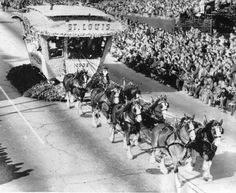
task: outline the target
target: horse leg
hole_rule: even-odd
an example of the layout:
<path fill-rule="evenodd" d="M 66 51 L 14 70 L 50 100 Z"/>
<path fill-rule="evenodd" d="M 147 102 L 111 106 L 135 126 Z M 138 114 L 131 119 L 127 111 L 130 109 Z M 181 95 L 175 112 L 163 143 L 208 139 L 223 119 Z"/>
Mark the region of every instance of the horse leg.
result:
<path fill-rule="evenodd" d="M 196 150 L 191 150 L 191 154 L 192 160 L 191 164 L 193 168 L 195 167 L 197 156 L 198 154 Z"/>
<path fill-rule="evenodd" d="M 70 97 L 68 91 L 66 94 L 66 104 L 67 108 L 70 108 Z"/>
<path fill-rule="evenodd" d="M 99 127 L 100 125 L 99 124 L 99 120 L 98 120 L 100 116 L 100 115 L 96 108 L 92 107 L 92 110 L 93 124 L 94 127 Z"/>
<path fill-rule="evenodd" d="M 75 108 L 78 109 L 78 114 L 81 115 L 80 106 L 80 100 L 78 98 L 75 104 Z"/>
<path fill-rule="evenodd" d="M 114 124 L 111 125 L 111 130 L 109 139 L 111 143 L 113 143 L 115 139 L 115 129 L 116 125 Z"/>
<path fill-rule="evenodd" d="M 163 174 L 167 174 L 168 172 L 168 170 L 166 166 L 165 165 L 165 157 L 164 155 L 161 159 L 160 164 L 160 169 Z"/>
<path fill-rule="evenodd" d="M 190 149 L 190 157 L 187 161 L 187 166 L 186 166 L 188 171 L 193 171 L 194 168 L 196 163 L 197 153 L 193 148 L 191 151 Z"/>
<path fill-rule="evenodd" d="M 149 160 L 149 162 L 154 164 L 156 161 L 156 156 L 157 150 L 160 155 L 160 149 L 155 147 L 159 146 L 157 144 L 158 137 L 158 133 L 157 130 L 153 130 L 155 131 L 152 131 L 151 136 L 151 144 L 153 148 L 156 148 L 154 149 L 153 150 L 151 156 Z"/>
<path fill-rule="evenodd" d="M 135 146 L 138 146 L 139 144 L 140 133 L 138 133 L 134 136 L 133 141 Z"/>
<path fill-rule="evenodd" d="M 190 156 L 187 161 L 186 167 L 188 171 L 191 171 L 189 172 L 193 171 L 193 167 L 192 162 L 193 164 L 193 160 L 192 156 Z"/>
<path fill-rule="evenodd" d="M 131 149 L 131 144 L 127 145 L 127 158 L 131 160 L 133 159 L 133 155 Z"/>
<path fill-rule="evenodd" d="M 74 98 L 72 94 L 70 92 L 69 94 L 69 108 L 71 108 L 71 103 L 74 103 Z"/>
<path fill-rule="evenodd" d="M 209 160 L 208 163 L 208 177 L 209 177 L 208 181 L 212 181 L 213 179 L 213 177 L 210 172 L 211 167 L 212 163 L 212 160 Z"/>
<path fill-rule="evenodd" d="M 83 114 L 82 105 L 82 104 L 81 100 L 77 100 L 76 105 L 77 110 L 78 108 L 78 114 L 81 115 Z"/>
<path fill-rule="evenodd" d="M 127 145 L 126 140 L 127 142 L 126 138 L 126 134 L 124 132 L 123 137 L 123 148 L 126 149 L 127 149 Z"/>
<path fill-rule="evenodd" d="M 96 126 L 99 127 L 103 124 L 101 124 L 101 118 L 100 111 L 97 107 L 95 115 L 96 119 L 95 118 L 96 122 Z"/>
<path fill-rule="evenodd" d="M 127 158 L 131 160 L 132 158 L 133 160 L 133 156 L 131 150 L 130 136 L 129 131 L 126 131 L 124 133 L 124 146 L 126 147 L 127 151 Z M 128 128 L 126 129 L 128 130 Z"/>
<path fill-rule="evenodd" d="M 174 173 L 175 183 L 177 190 L 177 192 L 179 192 L 179 188 L 181 188 L 181 181 L 179 177 L 178 168 L 178 163 L 174 163 Z"/>
<path fill-rule="evenodd" d="M 97 127 L 95 119 L 95 114 L 93 106 L 92 108 L 92 112 L 93 126 L 96 127 Z"/>
<path fill-rule="evenodd" d="M 156 162 L 155 155 L 155 150 L 153 150 L 150 157 L 149 162 L 153 164 Z"/>
<path fill-rule="evenodd" d="M 203 172 L 203 179 L 206 181 L 212 181 L 213 177 L 210 173 L 210 169 L 212 164 L 212 161 L 209 161 L 208 159 L 208 161 L 204 159 L 203 164 L 203 168 L 202 166 Z"/>

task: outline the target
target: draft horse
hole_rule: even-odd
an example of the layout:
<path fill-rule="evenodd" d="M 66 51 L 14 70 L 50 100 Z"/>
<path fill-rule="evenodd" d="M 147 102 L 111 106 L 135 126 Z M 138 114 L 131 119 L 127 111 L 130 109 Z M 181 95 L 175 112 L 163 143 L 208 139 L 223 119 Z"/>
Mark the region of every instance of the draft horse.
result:
<path fill-rule="evenodd" d="M 81 72 L 77 72 L 73 74 L 73 73 L 66 74 L 63 80 L 63 85 L 65 89 L 67 102 L 66 103 L 68 108 L 71 108 L 71 103 L 77 102 L 75 106 L 77 106 L 79 110 L 79 114 L 83 113 L 82 106 L 82 105 L 86 91 L 87 91 L 86 87 L 89 80 L 88 72 L 84 70 L 79 71 Z"/>
<path fill-rule="evenodd" d="M 123 86 L 122 92 L 122 96 L 124 101 L 122 102 L 126 103 L 131 100 L 135 98 L 138 98 L 141 93 L 141 92 L 138 86 L 133 83 L 134 82 L 129 82 L 129 83 Z"/>
<path fill-rule="evenodd" d="M 88 87 L 91 89 L 100 88 L 106 90 L 109 86 L 111 82 L 109 76 L 107 69 L 103 69 L 102 71 L 95 73 L 91 79 L 92 80 L 88 83 Z"/>
<path fill-rule="evenodd" d="M 117 130 L 116 126 L 119 125 L 122 131 L 124 136 L 123 141 L 123 147 L 128 150 L 127 151 L 127 158 L 129 159 L 133 159 L 133 155 L 131 151 L 131 143 L 130 138 L 131 134 L 134 134 L 138 136 L 136 136 L 136 140 L 138 140 L 139 136 L 140 128 L 140 123 L 142 120 L 141 112 L 142 108 L 141 104 L 137 100 L 133 100 L 124 105 L 120 104 L 121 105 L 116 105 L 114 109 L 113 107 L 112 120 L 112 127 L 111 131 L 110 140 L 112 142 L 114 142 L 115 138 L 115 134 Z"/>
<path fill-rule="evenodd" d="M 186 163 L 190 155 L 189 148 L 185 145 L 188 144 L 190 140 L 195 140 L 196 135 L 194 135 L 195 130 L 193 129 L 193 125 L 192 121 L 194 121 L 188 117 L 184 117 L 183 119 L 182 117 L 182 123 L 180 126 L 176 126 L 178 125 L 173 126 L 167 123 L 164 123 L 158 124 L 152 129 L 151 136 L 152 153 L 150 158 L 150 162 L 152 162 L 152 163 L 156 161 L 156 156 L 157 154 L 160 159 L 160 168 L 161 172 L 165 174 L 168 173 L 168 170 L 165 163 L 165 158 L 170 158 L 171 161 L 174 167 L 174 173 L 176 182 L 176 186 L 180 188 L 181 184 L 178 174 L 178 167 Z"/>
<path fill-rule="evenodd" d="M 90 98 L 91 98 L 92 115 L 93 119 L 93 124 L 96 128 L 97 127 L 101 126 L 100 113 L 101 112 L 103 113 L 109 123 L 109 119 L 111 119 L 111 117 L 112 109 L 113 109 L 115 105 L 119 104 L 120 100 L 120 93 L 121 89 L 119 86 L 115 85 L 114 84 L 113 88 L 111 87 L 105 90 L 101 88 L 96 88 L 92 90 Z"/>
<path fill-rule="evenodd" d="M 203 163 L 202 167 L 203 173 L 203 179 L 207 181 L 212 181 L 213 177 L 210 172 L 211 164 L 212 166 L 212 161 L 215 155 L 217 148 L 220 144 L 222 135 L 224 133 L 224 129 L 222 128 L 223 120 L 219 121 L 213 120 L 209 121 L 209 122 L 205 120 L 204 123 L 204 127 L 198 130 L 196 134 L 196 138 L 194 142 L 189 145 L 189 148 L 195 150 L 195 154 L 192 155 L 193 167 L 195 163 L 197 155 L 196 152 L 203 158 Z"/>
<path fill-rule="evenodd" d="M 163 112 L 167 111 L 169 107 L 169 104 L 167 100 L 167 98 L 168 97 L 160 95 L 162 96 L 159 96 L 155 99 L 152 98 L 152 99 L 151 103 L 147 102 L 143 104 L 142 119 L 143 126 L 148 129 L 151 130 L 155 125 L 156 124 L 165 122 L 165 119 L 163 115 Z"/>

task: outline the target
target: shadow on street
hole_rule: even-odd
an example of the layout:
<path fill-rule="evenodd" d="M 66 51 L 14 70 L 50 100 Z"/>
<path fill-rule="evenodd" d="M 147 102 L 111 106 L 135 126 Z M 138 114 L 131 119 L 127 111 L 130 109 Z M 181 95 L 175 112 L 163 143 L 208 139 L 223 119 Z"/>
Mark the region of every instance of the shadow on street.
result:
<path fill-rule="evenodd" d="M 6 150 L 6 148 L 0 145 L 0 184 L 4 184 L 10 182 L 10 181 L 18 179 L 29 175 L 32 170 L 33 172 L 33 169 L 23 170 L 25 171 L 18 171 L 21 170 L 22 166 L 25 163 L 20 163 L 12 164 L 12 162 L 10 158 L 8 158 Z"/>

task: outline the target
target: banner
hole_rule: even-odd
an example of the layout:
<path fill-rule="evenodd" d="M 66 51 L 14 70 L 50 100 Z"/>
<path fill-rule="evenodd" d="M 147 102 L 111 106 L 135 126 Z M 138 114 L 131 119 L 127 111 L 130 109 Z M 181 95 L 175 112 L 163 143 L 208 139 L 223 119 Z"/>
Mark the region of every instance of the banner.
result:
<path fill-rule="evenodd" d="M 66 73 L 74 73 L 78 70 L 79 71 L 83 70 L 83 69 L 87 71 L 89 76 L 92 77 L 97 70 L 99 66 L 100 62 L 100 58 L 98 59 L 92 59 L 88 60 L 84 59 L 71 59 L 65 60 Z"/>

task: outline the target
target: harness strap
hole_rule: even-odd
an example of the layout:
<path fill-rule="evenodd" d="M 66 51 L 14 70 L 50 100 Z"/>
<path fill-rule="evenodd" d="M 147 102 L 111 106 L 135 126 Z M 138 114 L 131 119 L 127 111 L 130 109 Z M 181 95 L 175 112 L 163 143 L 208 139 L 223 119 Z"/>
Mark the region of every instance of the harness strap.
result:
<path fill-rule="evenodd" d="M 171 156 L 171 154 L 169 148 L 174 145 L 180 145 L 184 147 L 185 147 L 185 145 L 181 143 L 177 142 L 176 141 L 177 137 L 178 138 L 176 133 L 173 131 L 172 131 L 167 137 L 165 141 L 165 145 L 163 146 L 159 145 L 160 132 L 158 138 L 158 142 L 157 146 L 150 148 L 154 150 L 158 148 L 165 148 L 170 156 Z M 175 138 L 175 142 L 171 143 L 172 144 L 167 144 L 167 140 L 169 139 L 171 135 L 173 135 L 174 133 Z"/>

